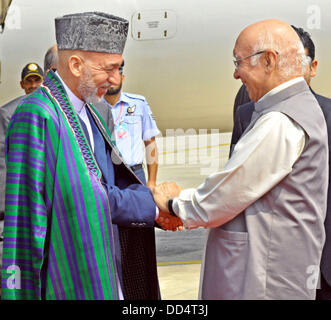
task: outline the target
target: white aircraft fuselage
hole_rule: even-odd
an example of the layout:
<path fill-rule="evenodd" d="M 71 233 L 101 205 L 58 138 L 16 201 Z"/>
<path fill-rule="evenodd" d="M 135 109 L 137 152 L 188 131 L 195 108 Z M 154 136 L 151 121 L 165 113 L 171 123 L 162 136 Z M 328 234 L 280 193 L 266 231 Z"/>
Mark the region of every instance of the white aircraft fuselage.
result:
<path fill-rule="evenodd" d="M 262 0 L 156 0 L 55 0 L 13 0 L 9 9 L 4 30 L 0 35 L 0 59 L 1 63 L 0 106 L 24 93 L 19 85 L 21 70 L 29 62 L 37 62 L 42 66 L 45 53 L 55 42 L 54 18 L 65 14 L 88 11 L 101 11 L 121 16 L 129 20 L 130 26 L 124 55 L 125 63 L 124 73 L 126 77 L 123 90 L 129 92 L 144 95 L 151 106 L 159 127 L 163 133 L 169 128 L 196 129 L 218 129 L 222 132 L 232 131 L 233 121 L 233 105 L 235 96 L 242 82 L 233 79 L 234 68 L 232 52 L 237 36 L 244 27 L 256 21 L 271 18 L 277 18 L 304 29 L 310 33 L 316 47 L 316 57 L 319 61 L 318 76 L 312 81 L 312 86 L 316 92 L 331 97 L 331 81 L 329 77 L 330 62 L 331 22 L 330 15 L 331 3 L 326 0 L 279 0 L 274 2 Z"/>

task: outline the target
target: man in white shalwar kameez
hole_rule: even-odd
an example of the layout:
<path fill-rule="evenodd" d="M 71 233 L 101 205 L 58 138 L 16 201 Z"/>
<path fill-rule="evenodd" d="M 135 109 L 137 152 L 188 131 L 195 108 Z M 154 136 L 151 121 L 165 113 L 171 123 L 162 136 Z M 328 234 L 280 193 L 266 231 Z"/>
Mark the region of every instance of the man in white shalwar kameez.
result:
<path fill-rule="evenodd" d="M 318 270 L 325 237 L 324 226 L 328 181 L 328 153 L 326 124 L 321 109 L 302 76 L 306 61 L 303 46 L 295 31 L 287 23 L 277 20 L 265 20 L 249 26 L 240 33 L 233 50 L 235 67 L 234 78 L 239 79 L 246 85 L 251 100 L 255 101 L 255 109 L 250 124 L 235 147 L 232 155 L 222 171 L 212 174 L 198 188 L 181 190 L 175 183 L 166 183 L 154 188 L 154 198 L 161 209 L 181 218 L 186 229 L 201 227 L 210 228 L 201 274 L 200 299 L 314 299 L 316 286 L 311 280 L 311 270 Z"/>

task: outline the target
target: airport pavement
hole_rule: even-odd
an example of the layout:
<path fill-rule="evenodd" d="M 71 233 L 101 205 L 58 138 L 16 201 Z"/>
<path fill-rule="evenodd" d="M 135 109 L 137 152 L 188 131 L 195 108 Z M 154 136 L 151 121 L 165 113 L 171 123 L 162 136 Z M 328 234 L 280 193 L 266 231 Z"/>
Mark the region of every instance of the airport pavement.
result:
<path fill-rule="evenodd" d="M 179 264 L 158 265 L 158 273 L 162 300 L 197 300 L 198 296 L 200 276 L 201 263 L 193 263 L 187 264 L 183 263 Z"/>
<path fill-rule="evenodd" d="M 228 159 L 231 137 L 231 133 L 216 133 L 212 134 L 202 134 L 178 136 L 156 137 L 159 155 L 159 166 L 157 178 L 157 183 L 168 181 L 175 181 L 183 188 L 190 188 L 199 186 L 205 179 L 209 175 L 222 169 Z"/>
<path fill-rule="evenodd" d="M 187 230 L 175 232 L 170 231 L 156 230 L 156 244 L 158 268 L 158 272 L 161 294 L 163 300 L 194 300 L 198 299 L 198 293 L 200 274 L 201 263 L 204 249 L 207 230 L 202 228 L 191 230 Z"/>
<path fill-rule="evenodd" d="M 195 188 L 201 184 L 209 174 L 221 170 L 225 164 L 228 158 L 231 133 L 217 133 L 213 134 L 204 134 L 157 138 L 159 154 L 159 166 L 157 183 L 168 181 L 175 181 L 183 188 Z M 176 232 L 156 230 L 156 243 L 158 270 L 161 294 L 163 300 L 197 300 L 200 280 L 201 263 L 208 230 L 201 228 L 191 230 L 185 230 L 181 232 Z"/>

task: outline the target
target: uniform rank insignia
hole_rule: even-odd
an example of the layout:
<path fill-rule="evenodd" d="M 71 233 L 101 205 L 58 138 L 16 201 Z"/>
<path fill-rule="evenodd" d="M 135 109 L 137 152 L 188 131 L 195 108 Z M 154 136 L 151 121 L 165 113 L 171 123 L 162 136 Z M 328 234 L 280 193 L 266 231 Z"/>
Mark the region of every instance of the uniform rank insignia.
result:
<path fill-rule="evenodd" d="M 134 113 L 136 108 L 136 105 L 131 106 L 133 107 L 128 107 L 127 109 L 127 113 L 130 115 Z"/>

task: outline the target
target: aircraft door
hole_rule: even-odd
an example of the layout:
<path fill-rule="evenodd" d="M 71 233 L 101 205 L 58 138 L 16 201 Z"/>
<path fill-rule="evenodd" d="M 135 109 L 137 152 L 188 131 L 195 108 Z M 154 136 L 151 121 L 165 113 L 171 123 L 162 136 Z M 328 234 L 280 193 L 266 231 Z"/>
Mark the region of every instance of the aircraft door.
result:
<path fill-rule="evenodd" d="M 134 13 L 132 17 L 132 37 L 136 40 L 160 40 L 169 39 L 175 36 L 177 29 L 177 17 L 174 11 L 170 10 L 142 10 Z"/>
<path fill-rule="evenodd" d="M 4 30 L 5 25 L 5 21 L 7 14 L 9 8 L 12 2 L 12 0 L 0 0 L 0 32 L 1 34 Z M 0 85 L 2 81 L 1 65 L 2 55 L 0 50 Z M 0 49 L 1 51 L 1 47 Z"/>
<path fill-rule="evenodd" d="M 12 2 L 12 0 L 0 0 L 0 31 L 3 32 L 4 28 L 5 21 L 8 10 Z"/>

